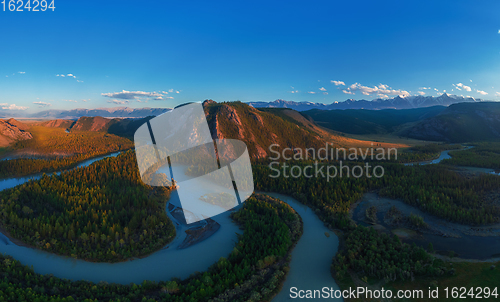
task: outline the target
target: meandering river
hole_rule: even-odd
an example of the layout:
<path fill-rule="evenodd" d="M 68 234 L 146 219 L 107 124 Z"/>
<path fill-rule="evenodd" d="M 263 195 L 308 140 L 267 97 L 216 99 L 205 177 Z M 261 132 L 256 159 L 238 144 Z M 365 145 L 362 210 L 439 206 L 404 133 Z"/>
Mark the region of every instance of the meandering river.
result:
<path fill-rule="evenodd" d="M 232 250 L 237 239 L 236 233 L 243 232 L 232 221 L 229 216 L 231 212 L 225 212 L 212 218 L 222 226 L 216 233 L 206 240 L 184 249 L 176 249 L 185 240 L 187 226 L 177 222 L 166 208 L 167 215 L 176 224 L 177 234 L 174 240 L 164 248 L 146 257 L 118 263 L 95 263 L 58 255 L 27 247 L 19 246 L 10 241 L 6 236 L 0 233 L 0 252 L 10 255 L 25 265 L 33 266 L 35 272 L 42 274 L 52 274 L 57 277 L 73 280 L 85 280 L 95 282 L 105 281 L 111 283 L 127 284 L 132 283 L 140 283 L 145 280 L 159 281 L 166 280 L 176 277 L 183 279 L 198 271 L 204 271 L 221 257 L 227 257 Z M 311 209 L 291 197 L 273 193 L 264 193 L 282 200 L 287 203 L 298 212 L 302 219 L 304 228 L 303 234 L 293 251 L 290 266 L 290 270 L 282 290 L 273 301 L 284 301 L 289 300 L 290 288 L 295 286 L 299 289 L 320 289 L 325 286 L 339 289 L 330 273 L 330 264 L 338 248 L 338 238 L 334 233 L 327 229 Z M 39 179 L 41 174 L 29 177 L 15 178 L 0 181 L 0 190 L 14 187 L 33 179 Z M 180 207 L 180 201 L 177 192 L 173 190 L 168 203 Z M 116 153 L 83 162 L 77 167 L 84 167 L 106 157 L 116 156 L 120 153 Z M 202 187 L 192 188 L 194 194 L 205 189 Z M 329 233 L 330 237 L 325 236 L 325 232 Z"/>
<path fill-rule="evenodd" d="M 463 149 L 447 150 L 442 151 L 439 156 L 439 157 L 433 160 L 429 160 L 409 163 L 405 163 L 406 166 L 420 165 L 437 164 L 446 159 L 450 159 L 452 157 L 449 152 L 457 152 L 467 150 L 475 147 L 473 146 L 465 146 Z M 458 169 L 466 171 L 484 173 L 496 175 L 500 175 L 500 171 L 492 169 L 488 168 L 473 167 L 465 166 L 457 166 Z"/>
<path fill-rule="evenodd" d="M 364 220 L 366 209 L 371 206 L 376 206 L 378 209 L 377 216 L 380 226 L 387 230 L 398 229 L 387 225 L 384 221 L 383 217 L 392 204 L 407 215 L 412 213 L 420 216 L 435 229 L 443 232 L 445 236 L 434 234 L 412 232 L 411 230 L 405 230 L 405 232 L 418 234 L 405 239 L 409 242 L 414 242 L 418 245 L 426 248 L 430 241 L 433 245 L 435 250 L 443 252 L 452 250 L 456 252 L 460 257 L 468 259 L 479 259 L 481 260 L 500 257 L 500 229 L 499 225 L 484 226 L 474 227 L 451 223 L 431 215 L 420 210 L 401 201 L 387 198 L 381 198 L 372 193 L 367 193 L 354 210 L 353 218 L 356 222 L 367 226 L 371 225 Z M 443 160 L 451 158 L 449 152 L 458 152 L 472 148 L 474 146 L 469 146 L 459 150 L 448 150 L 442 151 L 437 159 L 405 164 L 406 165 L 417 165 L 438 164 Z M 457 166 L 460 170 L 500 175 L 500 173 L 493 169 L 473 167 L 467 167 Z M 472 235 L 468 229 L 477 231 L 478 235 Z"/>

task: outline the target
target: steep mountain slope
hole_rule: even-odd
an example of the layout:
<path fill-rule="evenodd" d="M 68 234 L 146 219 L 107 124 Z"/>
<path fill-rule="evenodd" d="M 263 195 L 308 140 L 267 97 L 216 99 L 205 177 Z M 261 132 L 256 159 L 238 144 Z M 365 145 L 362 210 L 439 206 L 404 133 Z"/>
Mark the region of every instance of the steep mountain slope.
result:
<path fill-rule="evenodd" d="M 26 125 L 14 119 L 7 120 L 0 120 L 0 147 L 4 147 L 9 145 L 13 142 L 19 140 L 27 140 L 32 138 L 32 133 L 28 132 L 29 126 Z"/>
<path fill-rule="evenodd" d="M 66 120 L 66 122 L 59 122 L 51 121 L 46 124 L 48 125 L 59 125 L 59 127 L 67 126 L 68 131 L 82 131 L 105 132 L 119 136 L 130 138 L 132 138 L 135 132 L 140 126 L 153 117 L 153 115 L 145 118 L 139 118 L 135 119 L 129 118 L 124 119 L 118 118 L 111 119 L 100 117 L 81 117 L 76 121 Z"/>
<path fill-rule="evenodd" d="M 100 117 L 82 117 L 77 120 L 71 127 L 70 130 L 72 131 L 76 130 L 77 131 L 106 131 L 110 126 L 112 124 L 117 122 L 117 120 L 112 120 L 104 118 L 99 116 Z"/>
<path fill-rule="evenodd" d="M 300 148 L 304 150 L 308 148 L 324 148 L 327 142 L 336 147 L 346 147 L 365 148 L 373 146 L 374 142 L 357 140 L 337 135 L 318 126 L 307 116 L 294 110 L 277 108 L 256 109 L 242 102 L 218 103 L 205 101 L 204 104 L 208 122 L 213 138 L 231 138 L 244 140 L 247 145 L 252 158 L 262 158 L 269 155 L 273 155 L 268 148 L 273 144 L 277 144 L 281 147 L 272 150 L 282 150 L 286 148 Z M 376 142 L 380 146 L 385 148 L 400 147 L 408 147 L 404 145 Z"/>
<path fill-rule="evenodd" d="M 274 148 L 277 150 L 285 148 L 320 148 L 325 146 L 323 139 L 316 133 L 308 129 L 303 128 L 296 124 L 270 113 L 260 111 L 241 102 L 224 103 L 206 102 L 204 104 L 208 123 L 214 139 L 229 138 L 242 140 L 247 144 L 251 158 L 261 158 L 271 154 L 269 148 L 273 144 L 278 144 L 281 148 Z"/>
<path fill-rule="evenodd" d="M 272 150 L 281 150 L 285 148 L 313 148 L 317 149 L 325 147 L 326 142 L 339 147 L 370 147 L 372 142 L 352 139 L 337 135 L 318 126 L 311 118 L 304 114 L 290 109 L 265 109 L 259 110 L 241 102 L 219 103 L 212 101 L 205 101 L 204 106 L 207 119 L 213 138 L 227 138 L 240 139 L 247 144 L 251 157 L 255 159 L 271 155 L 269 148 L 274 144 L 280 145 Z M 75 121 L 71 120 L 54 120 L 46 122 L 38 123 L 39 126 L 65 128 L 71 133 L 80 131 L 103 132 L 127 138 L 132 139 L 136 130 L 153 116 L 140 119 L 125 119 L 117 118 L 111 119 L 100 117 L 82 117 Z M 403 145 L 376 143 L 381 147 L 402 147 Z"/>
<path fill-rule="evenodd" d="M 248 104 L 257 108 L 289 108 L 299 111 L 303 111 L 315 109 L 326 110 L 334 110 L 338 109 L 342 110 L 351 109 L 366 109 L 371 110 L 394 109 L 404 109 L 419 108 L 435 106 L 448 106 L 452 104 L 467 102 L 483 102 L 483 100 L 470 97 L 457 96 L 445 93 L 438 97 L 428 96 L 409 96 L 405 97 L 397 96 L 393 98 L 381 99 L 375 99 L 371 101 L 365 100 L 359 100 L 349 99 L 343 102 L 334 102 L 331 104 L 327 104 L 307 102 L 298 102 L 279 100 L 271 102 L 249 102 Z"/>
<path fill-rule="evenodd" d="M 368 134 L 391 133 L 395 131 L 404 124 L 415 122 L 434 116 L 446 109 L 443 105 L 423 108 L 409 109 L 394 110 L 396 109 L 374 110 L 369 110 L 363 109 L 357 110 L 353 109 L 343 110 L 317 110 L 317 109 L 301 112 L 308 116 L 319 125 L 336 131 L 353 134 Z"/>
<path fill-rule="evenodd" d="M 492 102 L 486 102 L 482 103 L 464 103 L 452 105 L 436 116 L 424 120 L 401 133 L 404 135 L 413 138 L 429 140 L 444 141 L 459 143 L 465 142 L 499 140 L 500 138 L 500 103 Z"/>

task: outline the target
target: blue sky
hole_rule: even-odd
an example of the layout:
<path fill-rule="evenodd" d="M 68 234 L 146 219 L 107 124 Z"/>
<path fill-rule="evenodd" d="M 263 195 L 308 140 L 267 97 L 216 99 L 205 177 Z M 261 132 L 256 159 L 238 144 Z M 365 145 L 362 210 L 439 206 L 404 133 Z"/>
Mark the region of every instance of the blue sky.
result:
<path fill-rule="evenodd" d="M 231 1 L 223 2 L 201 1 L 84 1 L 55 0 L 55 12 L 0 12 L 0 110 L 35 112 L 40 110 L 123 106 L 138 107 L 170 107 L 189 101 L 200 101 L 209 98 L 219 101 L 272 101 L 276 99 L 330 103 L 350 98 L 361 99 L 423 94 L 436 96 L 444 92 L 500 101 L 500 1 L 308 1 L 269 2 L 265 1 Z"/>

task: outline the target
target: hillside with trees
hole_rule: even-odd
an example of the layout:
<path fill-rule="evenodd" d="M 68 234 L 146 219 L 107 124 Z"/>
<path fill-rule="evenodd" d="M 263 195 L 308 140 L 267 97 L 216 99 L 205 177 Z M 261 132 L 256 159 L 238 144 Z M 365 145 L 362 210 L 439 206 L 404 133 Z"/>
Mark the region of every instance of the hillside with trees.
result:
<path fill-rule="evenodd" d="M 408 109 L 402 109 L 398 110 L 394 109 L 375 110 L 361 109 L 333 110 L 323 110 L 315 109 L 302 112 L 302 114 L 310 117 L 319 125 L 332 130 L 352 134 L 368 134 L 391 133 L 398 131 L 404 124 L 417 122 L 437 115 L 447 108 L 443 106 L 435 106 L 431 107 Z"/>
<path fill-rule="evenodd" d="M 233 214 L 233 218 L 244 230 L 230 255 L 222 257 L 205 272 L 196 272 L 190 278 L 183 280 L 176 279 L 157 282 L 145 281 L 140 284 L 122 285 L 81 281 L 74 282 L 49 275 L 42 275 L 34 273 L 33 269 L 23 265 L 18 261 L 0 254 L 0 289 L 3 294 L 2 298 L 12 301 L 155 301 L 250 301 L 269 300 L 277 292 L 289 269 L 288 265 L 292 246 L 299 238 L 302 233 L 302 225 L 299 217 L 292 208 L 285 203 L 270 197 L 257 194 L 245 202 L 243 208 Z"/>
<path fill-rule="evenodd" d="M 437 115 L 431 118 L 423 120 L 414 126 L 402 132 L 402 135 L 418 139 L 441 141 L 445 141 L 455 143 L 471 142 L 490 141 L 500 140 L 500 102 L 482 102 L 480 103 L 467 103 L 453 104 Z"/>
<path fill-rule="evenodd" d="M 129 258 L 148 254 L 162 247 L 175 237 L 175 229 L 165 212 L 165 205 L 170 193 L 163 188 L 152 188 L 143 184 L 139 175 L 134 153 L 130 151 L 115 158 L 107 158 L 84 168 L 79 168 L 59 175 L 45 175 L 39 180 L 26 183 L 0 192 L 0 211 L 2 227 L 13 236 L 32 246 L 55 253 L 93 261 L 121 261 Z"/>

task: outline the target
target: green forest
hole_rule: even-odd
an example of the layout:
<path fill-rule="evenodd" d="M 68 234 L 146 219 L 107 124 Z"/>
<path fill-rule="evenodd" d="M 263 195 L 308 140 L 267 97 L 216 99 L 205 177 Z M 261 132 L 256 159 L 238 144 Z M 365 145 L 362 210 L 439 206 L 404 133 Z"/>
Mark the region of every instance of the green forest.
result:
<path fill-rule="evenodd" d="M 443 160 L 442 164 L 448 164 L 460 166 L 467 166 L 487 168 L 496 169 L 500 169 L 500 142 L 483 142 L 479 143 L 475 143 L 473 148 L 466 150 L 458 152 L 454 152 L 450 154 L 453 157 L 450 159 Z"/>
<path fill-rule="evenodd" d="M 381 164 L 385 171 L 384 177 L 378 178 L 364 176 L 360 178 L 348 177 L 328 179 L 321 177 L 308 178 L 303 175 L 286 181 L 281 178 L 272 178 L 268 176 L 276 174 L 262 163 L 253 167 L 256 189 L 265 191 L 282 193 L 290 195 L 316 210 L 320 218 L 333 227 L 344 229 L 350 221 L 346 216 L 351 205 L 361 198 L 362 194 L 370 190 L 379 190 L 379 194 L 387 197 L 400 199 L 407 203 L 434 215 L 453 222 L 477 225 L 498 222 L 500 218 L 500 208 L 496 205 L 490 204 L 483 198 L 484 194 L 500 187 L 500 178 L 493 175 L 483 175 L 473 178 L 466 178 L 439 165 L 413 166 L 404 166 L 400 164 L 385 163 Z M 303 166 L 312 163 L 300 162 L 294 162 L 288 164 Z"/>
<path fill-rule="evenodd" d="M 13 236 L 30 245 L 55 253 L 93 261 L 117 261 L 148 254 L 162 247 L 175 236 L 175 229 L 165 212 L 165 204 L 169 196 L 169 191 L 162 188 L 152 188 L 143 184 L 139 175 L 134 153 L 129 151 L 114 158 L 107 158 L 84 168 L 80 168 L 58 175 L 44 175 L 40 180 L 34 181 L 0 192 L 0 214 L 2 218 L 2 226 Z"/>
<path fill-rule="evenodd" d="M 253 301 L 268 300 L 275 294 L 289 269 L 290 250 L 302 233 L 302 224 L 300 218 L 290 206 L 279 200 L 263 195 L 251 197 L 238 212 L 231 216 L 244 230 L 243 234 L 238 236 L 238 241 L 230 255 L 221 258 L 204 273 L 195 273 L 186 280 L 175 279 L 168 281 L 157 282 L 145 281 L 141 284 L 125 285 L 109 284 L 105 282 L 95 283 L 80 281 L 74 282 L 49 275 L 36 274 L 32 269 L 9 257 L 0 254 L 0 297 L 0 301 L 114 301 L 118 302 L 137 301 L 236 301 Z"/>
<path fill-rule="evenodd" d="M 408 148 L 404 148 L 398 149 L 397 159 L 392 160 L 393 162 L 404 163 L 410 163 L 431 160 L 439 158 L 441 152 L 447 150 L 458 150 L 464 148 L 459 144 L 428 144 L 426 145 L 415 146 Z"/>
<path fill-rule="evenodd" d="M 165 215 L 165 202 L 168 198 L 169 190 L 155 190 L 142 184 L 139 178 L 134 151 L 129 151 L 117 157 L 106 159 L 84 168 L 42 178 L 0 193 L 0 214 L 5 228 L 14 236 L 33 246 L 53 252 L 94 261 L 119 261 L 132 257 L 149 253 L 165 245 L 175 232 L 172 224 Z M 380 195 L 400 199 L 434 215 L 452 221 L 479 225 L 499 221 L 500 213 L 498 206 L 485 202 L 482 195 L 500 187 L 500 178 L 492 175 L 466 178 L 441 165 L 409 166 L 393 163 L 381 163 L 385 170 L 385 176 L 381 178 L 335 178 L 329 181 L 322 177 L 285 179 L 268 177 L 271 173 L 266 160 L 259 160 L 253 167 L 256 190 L 282 193 L 292 196 L 309 207 L 332 229 L 338 228 L 345 233 L 345 245 L 331 265 L 336 278 L 344 278 L 348 270 L 358 271 L 368 277 L 389 280 L 401 280 L 419 276 L 438 276 L 447 273 L 441 262 L 436 261 L 421 248 L 401 243 L 398 239 L 353 224 L 348 215 L 350 207 L 368 191 L 377 190 Z M 143 285 L 126 286 L 67 281 L 48 276 L 39 276 L 13 259 L 4 256 L 0 287 L 4 292 L 17 297 L 40 297 L 40 302 L 56 297 L 79 300 L 92 299 L 119 301 L 134 301 L 141 297 L 146 297 L 144 301 L 202 301 L 211 299 L 215 301 L 266 300 L 274 294 L 286 273 L 290 249 L 301 233 L 300 218 L 287 204 L 273 198 L 257 195 L 245 203 L 243 208 L 231 217 L 245 229 L 232 253 L 215 264 L 206 273 L 198 273 L 186 280 L 174 280 L 158 283 L 146 281 Z M 301 161 L 293 163 L 304 166 L 311 163 Z"/>
<path fill-rule="evenodd" d="M 399 238 L 395 235 L 392 237 L 384 233 L 378 233 L 375 229 L 359 226 L 347 234 L 345 241 L 346 248 L 336 255 L 332 267 L 336 273 L 336 277 L 341 278 L 345 278 L 348 274 L 348 270 L 352 270 L 365 277 L 372 277 L 389 281 L 412 279 L 417 276 L 437 276 L 445 274 L 444 263 L 440 260 L 436 260 L 426 252 L 423 248 L 401 242 Z"/>

